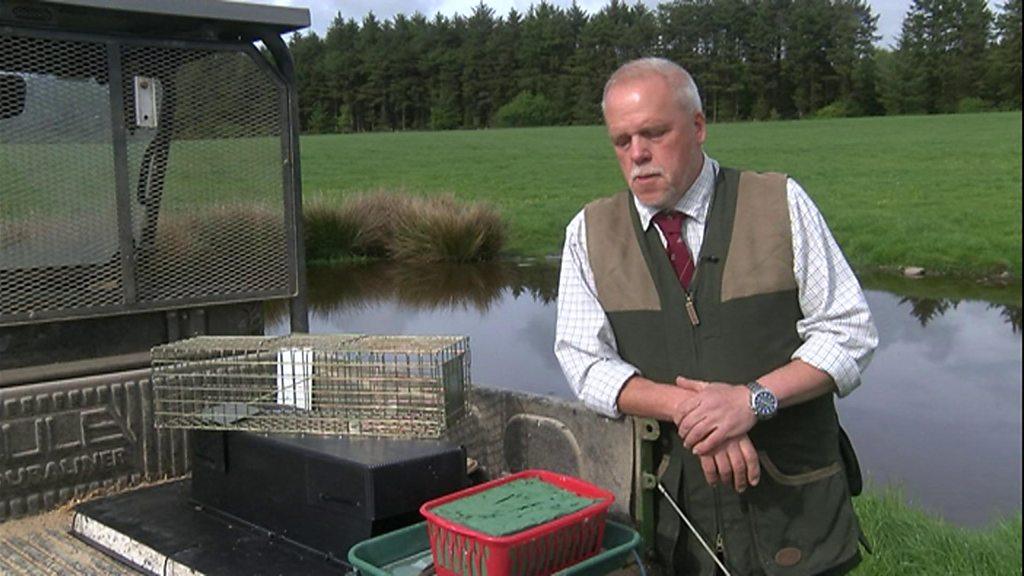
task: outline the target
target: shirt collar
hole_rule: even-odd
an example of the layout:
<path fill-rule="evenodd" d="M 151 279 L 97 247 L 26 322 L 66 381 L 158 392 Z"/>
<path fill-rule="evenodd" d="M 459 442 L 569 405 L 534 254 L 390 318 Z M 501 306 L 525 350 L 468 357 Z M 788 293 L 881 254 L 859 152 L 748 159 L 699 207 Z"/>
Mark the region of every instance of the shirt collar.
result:
<path fill-rule="evenodd" d="M 704 160 L 702 169 L 695 181 L 673 208 L 681 212 L 703 225 L 704 223 L 714 190 L 719 167 L 716 161 L 704 154 Z M 646 206 L 639 202 L 635 195 L 631 195 L 637 210 L 643 230 L 647 230 L 654 215 L 661 210 Z"/>

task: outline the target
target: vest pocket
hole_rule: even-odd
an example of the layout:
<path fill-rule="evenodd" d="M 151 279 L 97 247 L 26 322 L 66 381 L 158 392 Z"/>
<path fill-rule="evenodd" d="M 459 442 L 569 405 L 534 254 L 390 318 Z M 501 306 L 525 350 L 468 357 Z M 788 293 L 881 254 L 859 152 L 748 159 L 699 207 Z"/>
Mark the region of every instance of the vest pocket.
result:
<path fill-rule="evenodd" d="M 789 474 L 765 451 L 758 452 L 763 473 L 760 484 L 745 494 L 751 531 L 758 563 L 768 575 L 795 576 L 816 574 L 849 560 L 857 553 L 859 528 L 852 505 L 842 464 L 837 461 L 820 468 Z"/>

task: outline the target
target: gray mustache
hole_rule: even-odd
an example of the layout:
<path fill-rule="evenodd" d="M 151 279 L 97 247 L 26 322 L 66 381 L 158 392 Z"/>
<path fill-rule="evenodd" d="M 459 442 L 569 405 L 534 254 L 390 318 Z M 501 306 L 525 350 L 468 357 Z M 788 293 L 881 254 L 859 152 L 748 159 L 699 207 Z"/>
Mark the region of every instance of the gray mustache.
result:
<path fill-rule="evenodd" d="M 639 177 L 648 176 L 663 176 L 663 170 L 659 167 L 644 166 L 646 167 L 633 167 L 630 177 L 632 181 Z"/>

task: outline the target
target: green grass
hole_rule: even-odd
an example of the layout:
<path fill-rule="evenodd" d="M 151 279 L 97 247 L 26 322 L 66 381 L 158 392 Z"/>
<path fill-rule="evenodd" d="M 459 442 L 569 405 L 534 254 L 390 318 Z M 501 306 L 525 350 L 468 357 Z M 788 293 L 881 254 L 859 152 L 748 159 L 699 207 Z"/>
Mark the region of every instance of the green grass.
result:
<path fill-rule="evenodd" d="M 977 276 L 1009 271 L 1017 279 L 1021 274 L 1021 113 L 1004 113 L 725 124 L 711 125 L 707 151 L 726 165 L 787 172 L 799 180 L 818 203 L 849 258 L 859 270 L 916 265 L 949 274 Z M 305 197 L 333 202 L 353 193 L 383 189 L 432 194 L 451 192 L 461 199 L 483 201 L 498 207 L 508 223 L 508 253 L 536 257 L 559 252 L 566 223 L 588 201 L 624 187 L 602 126 L 494 130 L 309 136 L 301 140 Z M 5 144 L 0 169 L 9 188 L 0 207 L 0 217 L 6 224 L 104 209 L 113 214 L 113 175 L 109 150 L 95 144 Z M 171 152 L 163 205 L 169 212 L 225 203 L 276 202 L 281 184 L 280 144 L 273 137 L 232 140 L 176 142 Z M 136 144 L 129 153 L 133 181 L 142 147 Z"/>
<path fill-rule="evenodd" d="M 950 274 L 979 275 L 1008 271 L 1018 278 L 1021 273 L 1021 116 L 1020 112 L 939 116 L 870 118 L 711 125 L 707 151 L 725 165 L 787 172 L 799 180 L 819 205 L 848 256 L 859 269 L 915 265 Z M 453 192 L 458 198 L 487 201 L 498 207 L 509 223 L 509 252 L 535 257 L 559 252 L 566 223 L 589 200 L 621 190 L 623 183 L 602 126 L 495 130 L 307 136 L 301 140 L 304 192 L 307 197 L 340 198 L 350 193 L 378 189 L 403 189 L 426 193 Z"/>
<path fill-rule="evenodd" d="M 881 575 L 901 576 L 974 575 L 980 576 L 1022 574 L 1021 551 L 1022 527 L 1020 514 L 982 529 L 969 529 L 958 527 L 924 513 L 904 503 L 904 497 L 897 491 L 872 489 L 854 500 L 863 528 L 872 544 L 874 554 L 865 555 L 864 561 L 854 574 L 858 576 Z"/>

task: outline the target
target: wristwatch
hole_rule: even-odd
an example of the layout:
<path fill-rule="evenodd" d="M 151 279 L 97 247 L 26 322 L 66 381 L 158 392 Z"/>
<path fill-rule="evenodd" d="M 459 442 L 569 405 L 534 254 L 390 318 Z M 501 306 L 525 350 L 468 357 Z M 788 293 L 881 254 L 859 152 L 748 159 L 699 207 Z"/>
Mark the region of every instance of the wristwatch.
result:
<path fill-rule="evenodd" d="M 750 406 L 753 412 L 759 421 L 771 419 L 776 414 L 778 407 L 778 400 L 774 393 L 769 390 L 756 381 L 752 381 L 746 385 L 750 392 Z"/>

